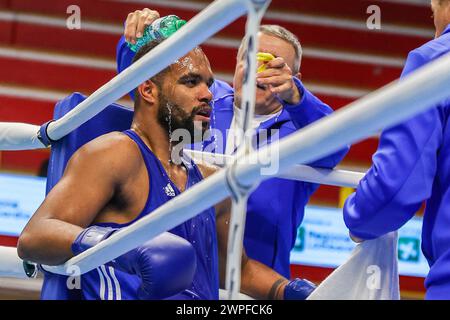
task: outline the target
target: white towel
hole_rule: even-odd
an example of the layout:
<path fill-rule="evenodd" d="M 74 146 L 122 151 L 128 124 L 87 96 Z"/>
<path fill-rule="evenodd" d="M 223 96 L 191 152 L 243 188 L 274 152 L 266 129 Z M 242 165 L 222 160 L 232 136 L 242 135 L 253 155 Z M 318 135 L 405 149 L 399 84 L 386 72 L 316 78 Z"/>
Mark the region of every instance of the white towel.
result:
<path fill-rule="evenodd" d="M 374 240 L 369 240 L 357 245 L 353 251 L 349 260 L 339 267 L 319 285 L 317 289 L 309 296 L 308 300 L 400 300 L 397 252 L 397 243 L 398 239 L 397 232 L 393 232 Z"/>

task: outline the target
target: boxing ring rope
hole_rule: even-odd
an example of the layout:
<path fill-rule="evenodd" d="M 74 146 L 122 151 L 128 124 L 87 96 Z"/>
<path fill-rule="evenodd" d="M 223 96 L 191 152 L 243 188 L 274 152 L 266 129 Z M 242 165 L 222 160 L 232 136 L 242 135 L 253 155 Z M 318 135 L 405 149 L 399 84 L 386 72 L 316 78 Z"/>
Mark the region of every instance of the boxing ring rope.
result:
<path fill-rule="evenodd" d="M 40 141 L 37 136 L 37 133 L 41 127 L 34 125 L 22 123 L 0 123 L 0 150 L 25 150 L 45 148 L 45 147 Z"/>
<path fill-rule="evenodd" d="M 450 76 L 450 55 L 446 55 L 415 72 L 400 82 L 391 84 L 302 129 L 279 142 L 279 160 L 280 168 L 288 168 L 299 163 L 307 163 L 323 157 L 348 145 L 361 140 L 383 129 L 394 125 L 449 98 Z M 65 275 L 76 266 L 80 273 L 84 273 L 104 264 L 142 244 L 152 238 L 180 224 L 229 196 L 231 192 L 226 182 L 227 176 L 236 179 L 238 183 L 244 186 L 250 186 L 271 177 L 259 175 L 262 165 L 256 162 L 260 153 L 269 145 L 247 156 L 249 161 L 238 161 L 192 187 L 135 223 L 115 233 L 109 238 L 59 266 L 44 266 L 47 271 Z"/>
<path fill-rule="evenodd" d="M 353 171 L 336 169 L 329 169 L 312 167 L 307 165 L 294 165 L 286 170 L 282 170 L 279 174 L 275 175 L 280 178 L 333 186 L 342 187 L 347 187 L 356 188 L 360 180 L 364 177 L 365 173 Z M 234 162 L 235 156 L 197 151 L 186 149 L 183 152 L 196 161 L 203 161 L 221 167 L 228 165 Z"/>
<path fill-rule="evenodd" d="M 1 260 L 0 273 L 0 277 L 9 277 L 23 279 L 27 279 L 31 277 L 25 272 L 24 263 L 17 255 L 17 249 L 14 247 L 6 247 L 0 246 L 0 254 Z"/>
<path fill-rule="evenodd" d="M 41 280 L 36 282 L 35 275 L 36 277 L 36 273 L 31 277 L 25 272 L 22 260 L 18 257 L 16 248 L 12 247 L 6 247 L 0 246 L 0 257 L 2 257 L 2 262 L 0 266 L 0 286 L 1 284 L 1 279 L 4 278 L 19 279 L 17 283 L 23 290 L 36 292 L 40 291 L 40 287 L 42 284 Z M 219 300 L 227 300 L 229 294 L 227 291 L 220 289 L 219 296 Z M 252 300 L 254 299 L 244 294 L 240 293 L 237 300 Z"/>

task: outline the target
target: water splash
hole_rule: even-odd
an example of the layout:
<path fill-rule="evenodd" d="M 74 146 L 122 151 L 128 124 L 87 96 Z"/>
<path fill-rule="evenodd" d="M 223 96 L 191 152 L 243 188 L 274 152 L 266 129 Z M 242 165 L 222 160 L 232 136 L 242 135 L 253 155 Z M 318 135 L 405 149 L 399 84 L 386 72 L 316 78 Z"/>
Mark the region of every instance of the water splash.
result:
<path fill-rule="evenodd" d="M 181 65 L 189 70 L 189 72 L 193 72 L 194 68 L 192 63 L 192 59 L 189 57 L 184 57 L 181 62 Z"/>
<path fill-rule="evenodd" d="M 190 72 L 194 72 L 194 68 L 191 57 L 187 56 L 184 57 L 179 59 L 178 59 L 173 62 L 173 64 L 177 65 L 181 68 L 185 68 L 186 69 Z"/>

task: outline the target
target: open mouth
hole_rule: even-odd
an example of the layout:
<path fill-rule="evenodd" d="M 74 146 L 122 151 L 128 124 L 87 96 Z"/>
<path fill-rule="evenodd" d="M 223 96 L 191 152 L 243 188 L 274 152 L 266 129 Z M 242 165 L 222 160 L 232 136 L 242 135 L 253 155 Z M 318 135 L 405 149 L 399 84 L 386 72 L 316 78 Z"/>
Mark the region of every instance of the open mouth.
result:
<path fill-rule="evenodd" d="M 201 107 L 196 113 L 196 115 L 209 119 L 211 115 L 211 111 L 212 111 L 211 107 L 207 106 L 203 107 Z"/>

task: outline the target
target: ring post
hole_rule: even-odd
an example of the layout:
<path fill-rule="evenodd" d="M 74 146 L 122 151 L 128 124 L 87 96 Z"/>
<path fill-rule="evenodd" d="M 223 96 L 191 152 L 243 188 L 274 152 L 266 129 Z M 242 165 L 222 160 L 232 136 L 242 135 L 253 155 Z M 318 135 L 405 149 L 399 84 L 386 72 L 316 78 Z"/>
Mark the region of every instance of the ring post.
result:
<path fill-rule="evenodd" d="M 239 126 L 242 130 L 240 131 L 244 136 L 239 140 L 244 142 L 238 147 L 237 154 L 237 158 L 244 157 L 253 151 L 252 140 L 254 131 L 251 125 L 254 115 L 256 96 L 256 83 L 258 40 L 258 34 L 261 21 L 270 3 L 270 0 L 248 0 L 246 3 L 248 9 L 246 28 L 246 41 L 247 49 L 244 57 L 245 63 L 241 103 L 240 107 L 243 113 L 243 119 Z M 231 220 L 229 226 L 229 234 L 227 250 L 227 258 L 225 287 L 228 292 L 229 300 L 236 300 L 240 292 L 242 251 L 248 199 L 249 193 L 256 185 L 240 185 L 236 180 L 234 174 L 235 164 L 232 164 L 227 170 L 227 185 L 232 195 Z"/>

